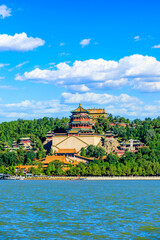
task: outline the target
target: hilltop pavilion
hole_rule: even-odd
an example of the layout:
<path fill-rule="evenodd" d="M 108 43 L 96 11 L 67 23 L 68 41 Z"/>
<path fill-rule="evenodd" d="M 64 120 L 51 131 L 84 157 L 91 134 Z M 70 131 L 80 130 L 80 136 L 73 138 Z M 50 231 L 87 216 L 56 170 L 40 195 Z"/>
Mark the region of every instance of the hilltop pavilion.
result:
<path fill-rule="evenodd" d="M 69 122 L 70 127 L 68 132 L 68 136 L 75 135 L 83 135 L 94 134 L 94 130 L 92 129 L 93 123 L 92 123 L 89 115 L 89 111 L 85 109 L 79 103 L 79 107 L 71 112 L 72 114 L 70 118 L 70 124 Z"/>
<path fill-rule="evenodd" d="M 87 110 L 89 113 L 89 115 L 92 121 L 94 122 L 100 117 L 102 117 L 107 118 L 107 114 L 104 108 L 103 109 L 99 108 L 100 109 L 94 108 L 90 109 L 87 109 Z"/>
<path fill-rule="evenodd" d="M 71 113 L 69 125 L 69 129 L 68 129 L 67 133 L 54 133 L 51 141 L 50 139 L 45 142 L 48 144 L 49 142 L 53 151 L 58 153 L 56 154 L 60 154 L 63 150 L 63 154 L 66 155 L 65 152 L 71 151 L 71 150 L 75 149 L 76 153 L 79 153 L 82 147 L 86 148 L 90 145 L 98 146 L 101 145 L 101 140 L 102 136 L 98 134 L 96 134 L 93 128 L 94 123 L 89 115 L 89 110 L 85 109 L 79 104 L 78 108 L 72 111 Z"/>

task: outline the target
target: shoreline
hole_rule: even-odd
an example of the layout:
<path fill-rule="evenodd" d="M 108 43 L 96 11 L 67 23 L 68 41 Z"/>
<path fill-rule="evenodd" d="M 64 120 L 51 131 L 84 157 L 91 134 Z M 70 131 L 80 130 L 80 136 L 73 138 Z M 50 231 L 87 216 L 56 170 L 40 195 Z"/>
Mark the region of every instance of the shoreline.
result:
<path fill-rule="evenodd" d="M 115 177 L 105 176 L 104 177 L 98 176 L 82 177 L 73 177 L 67 176 L 65 177 L 55 176 L 53 177 L 32 177 L 24 179 L 25 180 L 86 180 L 90 181 L 97 180 L 160 180 L 160 176 L 143 176 L 145 177 L 141 176 L 113 176 Z"/>
<path fill-rule="evenodd" d="M 86 181 L 87 180 L 160 180 L 160 176 L 143 176 L 145 177 L 141 176 L 115 176 L 113 177 L 87 177 Z"/>

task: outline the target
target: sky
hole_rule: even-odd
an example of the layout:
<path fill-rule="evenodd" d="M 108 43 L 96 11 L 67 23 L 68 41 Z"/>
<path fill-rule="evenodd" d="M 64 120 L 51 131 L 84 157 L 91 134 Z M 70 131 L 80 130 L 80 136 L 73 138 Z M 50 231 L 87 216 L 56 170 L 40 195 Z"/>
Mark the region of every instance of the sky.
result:
<path fill-rule="evenodd" d="M 129 0 L 76 0 L 47 0 L 43 1 L 33 0 L 8 0 L 0 2 L 0 122 L 15 120 L 19 118 L 24 119 L 30 119 L 48 117 L 70 117 L 70 111 L 76 108 L 80 102 L 84 108 L 105 108 L 106 112 L 125 117 L 132 120 L 136 118 L 143 119 L 147 117 L 156 118 L 160 115 L 160 17 L 159 13 L 160 3 L 158 0 L 147 1 Z"/>

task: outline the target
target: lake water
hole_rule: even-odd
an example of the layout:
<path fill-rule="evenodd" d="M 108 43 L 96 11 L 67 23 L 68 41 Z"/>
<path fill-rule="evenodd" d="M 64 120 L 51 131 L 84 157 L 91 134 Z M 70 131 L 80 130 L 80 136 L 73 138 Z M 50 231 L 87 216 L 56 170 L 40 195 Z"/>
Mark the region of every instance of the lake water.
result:
<path fill-rule="evenodd" d="M 160 239 L 160 181 L 144 180 L 98 181 L 18 181 L 4 181 L 0 180 L 0 239 L 4 240 L 19 239 L 48 239 L 69 239 L 67 240 L 78 239 L 110 239 Z"/>

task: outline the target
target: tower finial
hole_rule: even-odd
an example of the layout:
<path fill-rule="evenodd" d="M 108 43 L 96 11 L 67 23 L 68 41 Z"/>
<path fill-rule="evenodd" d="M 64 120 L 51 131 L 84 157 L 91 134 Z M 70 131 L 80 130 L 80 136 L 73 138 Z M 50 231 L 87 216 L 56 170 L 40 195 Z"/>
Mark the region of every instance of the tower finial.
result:
<path fill-rule="evenodd" d="M 81 103 L 79 103 L 79 107 L 81 107 Z"/>

